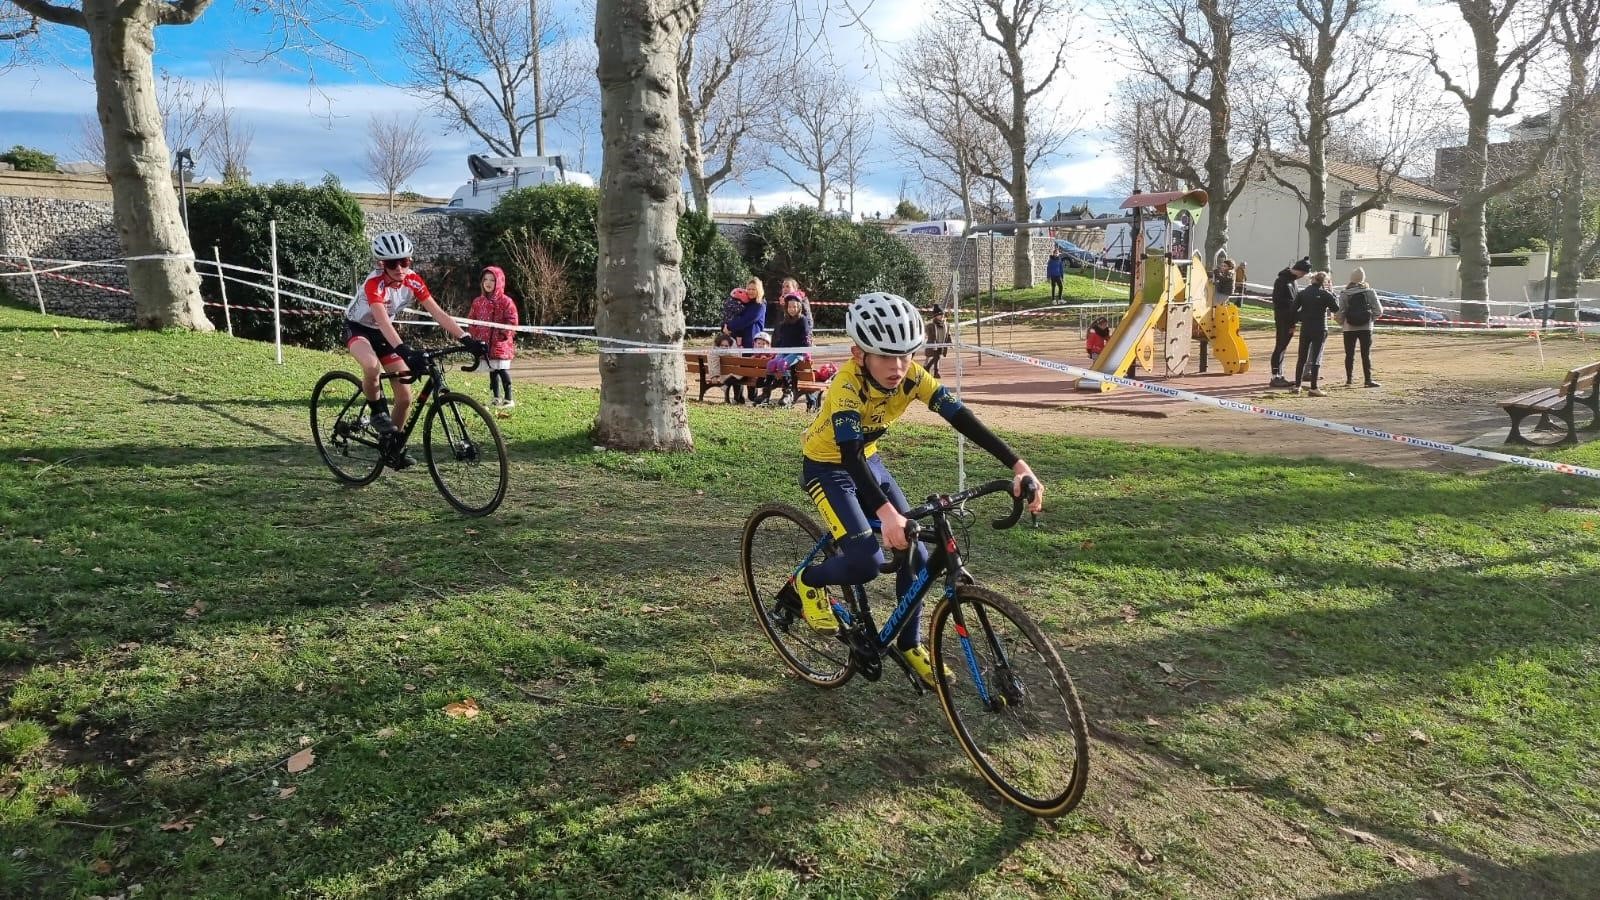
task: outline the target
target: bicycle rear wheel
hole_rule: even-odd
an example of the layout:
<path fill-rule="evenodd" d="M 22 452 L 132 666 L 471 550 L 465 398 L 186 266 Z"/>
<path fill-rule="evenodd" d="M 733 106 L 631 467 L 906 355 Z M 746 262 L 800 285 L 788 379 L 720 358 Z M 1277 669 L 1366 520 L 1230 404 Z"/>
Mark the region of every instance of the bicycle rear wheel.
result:
<path fill-rule="evenodd" d="M 439 396 L 429 410 L 424 427 L 424 451 L 429 470 L 439 491 L 453 507 L 467 516 L 482 516 L 493 512 L 503 500 L 508 482 L 508 463 L 504 441 L 494 420 L 476 400 L 459 394 L 446 393 Z"/>
<path fill-rule="evenodd" d="M 747 519 L 741 536 L 740 559 L 746 589 L 758 623 L 786 665 L 805 681 L 823 688 L 836 688 L 847 682 L 854 673 L 848 647 L 834 635 L 817 632 L 807 625 L 798 607 L 789 607 L 778 600 L 779 591 L 804 563 L 824 536 L 820 527 L 802 512 L 782 503 L 760 505 Z M 826 554 L 832 556 L 839 551 L 830 543 Z M 814 563 L 822 560 L 820 553 Z"/>
<path fill-rule="evenodd" d="M 1069 812 L 1082 798 L 1088 778 L 1087 724 L 1078 696 L 1057 652 L 1032 619 L 1015 603 L 985 588 L 962 584 L 954 600 L 942 599 L 933 613 L 931 653 L 943 666 L 935 665 L 937 695 L 954 733 L 987 782 L 1012 804 L 1033 815 L 1054 818 Z"/>
<path fill-rule="evenodd" d="M 383 454 L 380 448 L 380 436 L 371 425 L 367 401 L 359 379 L 347 372 L 333 371 L 325 374 L 314 387 L 310 409 L 311 429 L 319 454 L 339 480 L 357 486 L 369 484 L 380 475 L 383 465 Z"/>

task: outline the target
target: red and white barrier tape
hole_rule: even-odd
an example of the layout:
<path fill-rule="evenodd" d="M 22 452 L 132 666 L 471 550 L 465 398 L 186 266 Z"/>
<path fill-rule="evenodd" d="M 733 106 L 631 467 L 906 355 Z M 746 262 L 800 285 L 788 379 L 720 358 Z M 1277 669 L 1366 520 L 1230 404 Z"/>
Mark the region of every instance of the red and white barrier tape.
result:
<path fill-rule="evenodd" d="M 0 273 L 0 275 L 37 275 L 83 286 L 118 294 L 131 296 L 131 292 L 125 289 L 84 280 L 61 274 L 59 268 L 49 270 L 34 270 L 33 272 L 23 271 L 15 273 Z M 0 260 L 4 264 L 17 269 L 25 269 L 25 266 L 6 260 Z"/>

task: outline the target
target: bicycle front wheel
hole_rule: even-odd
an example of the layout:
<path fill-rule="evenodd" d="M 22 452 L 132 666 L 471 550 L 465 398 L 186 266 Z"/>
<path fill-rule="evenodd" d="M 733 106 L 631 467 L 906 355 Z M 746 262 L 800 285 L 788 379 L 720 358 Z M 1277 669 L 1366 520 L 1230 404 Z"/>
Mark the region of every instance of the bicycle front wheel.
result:
<path fill-rule="evenodd" d="M 368 404 L 359 379 L 353 375 L 342 371 L 333 371 L 325 374 L 314 387 L 310 409 L 311 429 L 319 454 L 340 481 L 357 486 L 369 484 L 380 475 L 383 465 L 380 436 L 371 425 Z"/>
<path fill-rule="evenodd" d="M 935 665 L 937 696 L 955 735 L 986 781 L 1010 803 L 1033 815 L 1054 818 L 1071 811 L 1083 797 L 1088 775 L 1087 723 L 1075 688 L 1057 652 L 1032 619 L 1012 601 L 980 586 L 961 585 L 954 599 L 941 599 L 932 616 L 931 654 L 944 665 Z"/>
<path fill-rule="evenodd" d="M 446 393 L 438 397 L 428 412 L 423 435 L 426 462 L 436 486 L 448 502 L 460 512 L 469 516 L 484 516 L 494 511 L 503 500 L 508 485 L 508 462 L 504 441 L 494 420 L 477 401 L 460 394 Z"/>
<path fill-rule="evenodd" d="M 824 536 L 820 526 L 803 513 L 787 505 L 774 503 L 758 507 L 745 522 L 740 545 L 741 567 L 748 596 L 754 608 L 756 620 L 786 665 L 806 682 L 829 689 L 844 685 L 854 673 L 848 649 L 836 636 L 815 631 L 805 621 L 797 605 L 786 605 L 779 597 L 780 591 L 811 555 Z M 827 555 L 839 552 L 830 542 Z M 812 562 L 821 562 L 821 553 Z"/>

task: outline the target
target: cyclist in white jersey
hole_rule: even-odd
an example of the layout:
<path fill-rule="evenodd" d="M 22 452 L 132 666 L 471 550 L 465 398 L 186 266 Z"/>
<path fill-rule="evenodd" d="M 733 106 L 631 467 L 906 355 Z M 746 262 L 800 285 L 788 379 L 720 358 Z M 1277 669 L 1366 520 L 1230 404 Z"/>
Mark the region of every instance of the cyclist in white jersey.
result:
<path fill-rule="evenodd" d="M 408 236 L 399 232 L 383 232 L 372 238 L 371 249 L 378 266 L 358 288 L 346 312 L 344 343 L 363 369 L 362 386 L 373 411 L 372 422 L 381 434 L 390 435 L 398 431 L 395 421 L 404 422 L 412 399 L 410 385 L 398 380 L 394 382 L 395 403 L 392 416 L 382 389 L 380 370 L 394 373 L 421 372 L 425 365 L 421 354 L 401 340 L 393 318 L 414 303 L 422 307 L 445 331 L 481 357 L 487 352 L 486 344 L 472 337 L 445 312 L 432 297 L 423 279 L 410 268 L 414 246 Z M 391 467 L 402 470 L 413 462 L 403 451 L 390 462 Z"/>

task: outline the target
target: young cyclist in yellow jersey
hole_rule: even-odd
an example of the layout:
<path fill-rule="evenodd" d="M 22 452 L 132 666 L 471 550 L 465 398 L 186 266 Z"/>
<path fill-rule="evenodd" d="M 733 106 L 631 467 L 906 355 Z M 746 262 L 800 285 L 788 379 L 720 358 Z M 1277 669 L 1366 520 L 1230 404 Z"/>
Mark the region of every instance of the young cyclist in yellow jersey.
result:
<path fill-rule="evenodd" d="M 985 426 L 912 357 L 925 343 L 925 327 L 919 311 L 905 299 L 889 293 L 868 293 L 857 298 L 847 311 L 846 330 L 854 344 L 852 355 L 831 380 L 817 416 L 803 434 L 803 482 L 842 553 L 806 569 L 780 591 L 780 599 L 799 609 L 812 629 L 835 632 L 839 626 L 825 587 L 863 584 L 876 577 L 885 558 L 872 528 L 880 522 L 884 542 L 895 551 L 908 548 L 905 513 L 911 506 L 882 462 L 877 443 L 912 402 L 921 402 L 1014 472 L 1013 492 L 1020 497 L 1023 478 L 1038 480 L 1029 466 Z M 899 635 L 897 650 L 927 684 L 934 683 L 930 655 L 920 640 L 920 609 L 916 609 Z M 911 566 L 899 570 L 897 592 L 903 593 L 911 576 Z M 1042 483 L 1028 508 L 1037 514 L 1042 508 Z"/>

